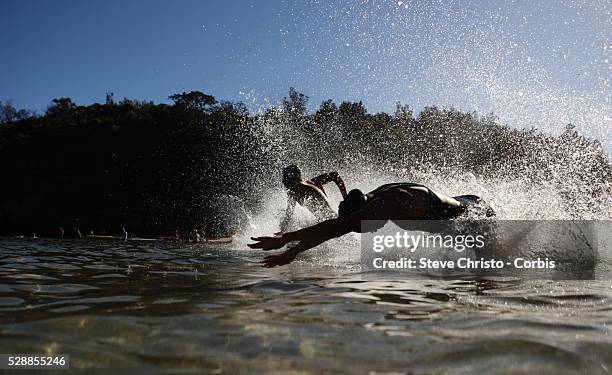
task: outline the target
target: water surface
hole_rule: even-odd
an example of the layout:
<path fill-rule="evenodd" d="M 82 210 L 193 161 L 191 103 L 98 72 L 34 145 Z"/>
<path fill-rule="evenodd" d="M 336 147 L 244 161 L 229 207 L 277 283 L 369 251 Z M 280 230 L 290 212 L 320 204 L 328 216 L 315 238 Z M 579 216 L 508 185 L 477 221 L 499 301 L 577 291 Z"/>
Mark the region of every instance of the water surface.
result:
<path fill-rule="evenodd" d="M 608 280 L 581 280 L 567 281 L 465 278 L 460 280 L 382 278 L 358 272 L 358 260 L 331 264 L 320 251 L 288 266 L 272 269 L 260 269 L 261 252 L 232 249 L 237 245 L 187 245 L 109 241 L 64 240 L 33 240 L 0 240 L 0 353 L 25 353 L 70 354 L 72 368 L 106 370 L 117 367 L 144 371 L 165 370 L 218 373 L 292 371 L 317 374 L 322 372 L 479 373 L 608 373 L 612 368 L 612 339 L 608 328 L 612 323 L 612 283 Z"/>

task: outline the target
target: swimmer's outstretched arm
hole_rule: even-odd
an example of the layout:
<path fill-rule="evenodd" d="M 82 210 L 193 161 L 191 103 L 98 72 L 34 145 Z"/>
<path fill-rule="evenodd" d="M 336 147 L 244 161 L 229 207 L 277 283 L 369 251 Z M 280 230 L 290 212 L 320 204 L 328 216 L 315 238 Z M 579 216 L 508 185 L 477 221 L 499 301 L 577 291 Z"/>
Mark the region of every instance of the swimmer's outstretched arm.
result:
<path fill-rule="evenodd" d="M 331 219 L 310 227 L 293 232 L 289 232 L 284 234 L 270 237 L 255 237 L 251 239 L 260 242 L 247 245 L 252 248 L 260 248 L 263 250 L 270 250 L 279 248 L 290 242 L 299 241 L 299 243 L 280 254 L 265 257 L 261 263 L 263 267 L 269 268 L 287 264 L 293 261 L 298 254 L 319 245 L 324 242 L 332 238 L 339 237 L 352 231 L 352 221 L 350 217 Z"/>
<path fill-rule="evenodd" d="M 351 217 L 338 218 L 327 220 L 315 225 L 299 230 L 273 236 L 252 237 L 251 239 L 258 242 L 252 244 L 248 244 L 249 247 L 255 249 L 261 249 L 265 251 L 269 250 L 278 249 L 293 241 L 305 241 L 312 242 L 317 241 L 324 242 L 332 238 L 339 237 L 352 231 L 359 230 L 360 223 L 359 220 L 355 220 Z"/>
<path fill-rule="evenodd" d="M 298 254 L 316 246 L 330 239 L 338 237 L 351 232 L 361 232 L 361 220 L 368 218 L 382 220 L 379 216 L 381 200 L 374 200 L 363 209 L 348 216 L 327 220 L 313 226 L 296 231 L 273 236 L 253 237 L 251 239 L 258 242 L 252 244 L 248 244 L 249 247 L 255 249 L 269 250 L 278 249 L 290 242 L 299 241 L 297 245 L 291 247 L 283 253 L 266 257 L 261 263 L 263 267 L 272 267 L 287 264 L 293 261 Z"/>
<path fill-rule="evenodd" d="M 322 240 L 303 240 L 296 245 L 289 248 L 285 251 L 279 254 L 271 255 L 266 257 L 260 262 L 263 267 L 269 268 L 283 265 L 291 263 L 295 259 L 298 254 L 309 249 L 317 246 L 326 241 Z"/>

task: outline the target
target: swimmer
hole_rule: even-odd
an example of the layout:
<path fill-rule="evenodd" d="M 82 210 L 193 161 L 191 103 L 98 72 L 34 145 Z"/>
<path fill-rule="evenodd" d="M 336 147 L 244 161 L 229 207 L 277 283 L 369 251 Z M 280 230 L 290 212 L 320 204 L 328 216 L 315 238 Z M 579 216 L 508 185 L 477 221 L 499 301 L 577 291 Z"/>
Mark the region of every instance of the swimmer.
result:
<path fill-rule="evenodd" d="M 297 203 L 306 208 L 315 215 L 319 221 L 336 217 L 336 214 L 332 207 L 324 190 L 323 185 L 333 181 L 336 184 L 342 195 L 343 199 L 347 197 L 347 191 L 344 182 L 337 172 L 331 172 L 323 174 L 309 180 L 304 180 L 300 168 L 296 165 L 289 165 L 283 169 L 282 173 L 283 183 L 287 190 L 288 202 L 285 215 L 280 225 L 280 233 L 285 232 L 293 216 L 295 205 Z"/>
<path fill-rule="evenodd" d="M 340 204 L 338 212 L 339 216 L 300 230 L 272 236 L 253 237 L 254 243 L 248 245 L 252 249 L 272 250 L 281 248 L 290 242 L 299 242 L 283 253 L 266 257 L 261 263 L 263 267 L 271 267 L 288 264 L 294 260 L 298 254 L 316 246 L 330 239 L 352 232 L 362 233 L 361 222 L 365 220 L 393 221 L 412 220 L 451 220 L 467 214 L 483 217 L 492 217 L 496 215 L 493 209 L 480 198 L 474 195 L 466 195 L 451 197 L 435 192 L 427 187 L 419 184 L 411 183 L 392 183 L 381 186 L 367 194 L 363 194 L 359 189 L 351 190 Z"/>

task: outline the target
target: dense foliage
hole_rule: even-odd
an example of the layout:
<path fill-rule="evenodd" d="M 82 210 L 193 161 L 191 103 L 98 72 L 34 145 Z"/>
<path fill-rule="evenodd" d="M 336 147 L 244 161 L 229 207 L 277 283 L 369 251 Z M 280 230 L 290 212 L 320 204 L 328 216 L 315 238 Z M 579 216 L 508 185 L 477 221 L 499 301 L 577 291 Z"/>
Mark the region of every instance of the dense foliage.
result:
<path fill-rule="evenodd" d="M 459 170 L 492 177 L 518 177 L 536 183 L 546 180 L 563 186 L 574 200 L 582 196 L 590 198 L 608 194 L 612 175 L 607 158 L 598 143 L 585 139 L 570 126 L 558 137 L 531 130 L 519 130 L 498 124 L 492 116 L 484 117 L 451 109 L 426 108 L 416 117 L 408 107 L 398 104 L 395 114 L 368 114 L 362 103 L 324 101 L 314 115 L 306 112 L 308 97 L 292 89 L 282 105 L 251 116 L 242 104 L 219 101 L 212 96 L 197 91 L 169 96 L 174 105 L 126 100 L 115 103 L 110 95 L 105 103 L 81 107 L 67 98 L 55 99 L 44 115 L 38 116 L 28 111 L 18 111 L 7 104 L 2 105 L 3 123 L 0 127 L 0 168 L 4 177 L 0 189 L 0 233 L 5 234 L 30 233 L 55 234 L 59 225 L 69 229 L 78 225 L 82 232 L 118 233 L 123 225 L 140 235 L 155 235 L 202 226 L 215 233 L 225 230 L 213 203 L 221 196 L 238 196 L 249 205 L 256 205 L 261 189 L 279 185 L 278 172 L 285 163 L 296 162 L 316 171 L 332 170 L 357 171 L 364 166 L 375 166 L 376 170 L 417 169 L 451 173 Z"/>

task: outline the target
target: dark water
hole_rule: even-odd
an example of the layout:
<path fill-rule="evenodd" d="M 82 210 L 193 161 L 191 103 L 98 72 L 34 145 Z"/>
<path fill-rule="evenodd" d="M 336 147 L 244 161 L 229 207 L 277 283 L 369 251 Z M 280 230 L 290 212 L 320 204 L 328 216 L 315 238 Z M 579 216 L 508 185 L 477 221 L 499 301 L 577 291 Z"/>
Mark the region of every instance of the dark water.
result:
<path fill-rule="evenodd" d="M 317 374 L 322 372 L 481 373 L 594 374 L 612 371 L 612 283 L 607 280 L 556 281 L 542 280 L 442 280 L 436 279 L 394 280 L 372 279 L 348 264 L 332 266 L 307 260 L 271 270 L 260 268 L 257 263 L 263 253 L 232 249 L 232 245 L 177 245 L 153 243 L 33 240 L 2 240 L 0 268 L 0 353 L 25 353 L 70 354 L 72 368 L 106 370 L 119 367 L 127 370 L 230 373 L 292 371 Z"/>

